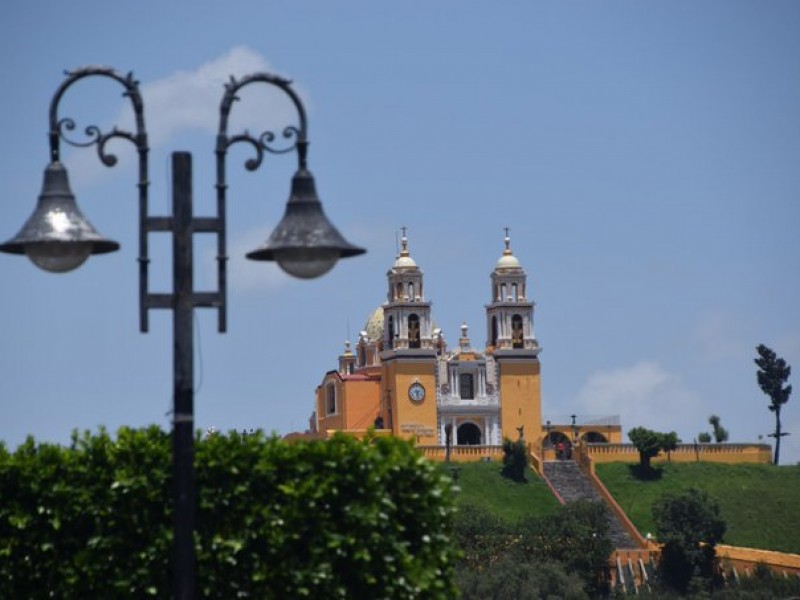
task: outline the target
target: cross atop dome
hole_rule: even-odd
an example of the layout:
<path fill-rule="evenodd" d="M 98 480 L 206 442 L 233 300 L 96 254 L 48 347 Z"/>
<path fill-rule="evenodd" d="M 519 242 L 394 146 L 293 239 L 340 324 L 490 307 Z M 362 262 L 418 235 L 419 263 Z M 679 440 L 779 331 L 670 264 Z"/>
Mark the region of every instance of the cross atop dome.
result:
<path fill-rule="evenodd" d="M 414 260 L 410 256 L 408 249 L 407 227 L 402 225 L 401 230 L 402 233 L 401 238 L 401 248 L 400 253 L 394 264 L 394 268 L 404 267 L 408 268 L 412 267 L 416 268 L 417 266 Z"/>
<path fill-rule="evenodd" d="M 502 269 L 513 268 L 520 269 L 521 265 L 518 259 L 513 254 L 510 248 L 510 243 L 509 228 L 505 226 L 504 231 L 505 235 L 504 239 L 505 247 L 503 254 L 496 264 L 496 269 Z"/>

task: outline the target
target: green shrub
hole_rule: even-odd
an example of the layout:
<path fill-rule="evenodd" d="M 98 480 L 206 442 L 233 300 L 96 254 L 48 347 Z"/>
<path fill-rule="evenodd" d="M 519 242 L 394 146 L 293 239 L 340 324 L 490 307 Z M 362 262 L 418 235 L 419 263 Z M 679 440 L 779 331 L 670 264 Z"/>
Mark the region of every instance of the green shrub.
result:
<path fill-rule="evenodd" d="M 522 437 L 515 442 L 507 438 L 504 438 L 502 447 L 503 455 L 503 464 L 502 475 L 517 482 L 525 482 L 529 462 L 528 449 Z"/>
<path fill-rule="evenodd" d="M 394 438 L 358 440 L 341 435 L 327 441 L 287 443 L 258 434 L 245 436 L 234 433 L 196 440 L 197 517 L 195 538 L 199 593 L 206 598 L 450 598 L 454 596 L 453 567 L 455 552 L 449 535 L 453 509 L 449 482 L 408 443 Z M 120 429 L 115 440 L 106 433 L 74 435 L 71 447 L 37 444 L 30 438 L 12 454 L 0 446 L 0 598 L 84 598 L 169 597 L 171 589 L 171 437 L 156 427 L 138 430 Z"/>

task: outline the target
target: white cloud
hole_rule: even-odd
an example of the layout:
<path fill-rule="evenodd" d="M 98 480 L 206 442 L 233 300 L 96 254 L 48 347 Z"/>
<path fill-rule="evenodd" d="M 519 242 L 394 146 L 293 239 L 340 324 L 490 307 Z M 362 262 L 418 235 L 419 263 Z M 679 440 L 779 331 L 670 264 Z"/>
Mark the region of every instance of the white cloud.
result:
<path fill-rule="evenodd" d="M 683 386 L 679 377 L 670 373 L 655 362 L 641 362 L 632 366 L 592 373 L 576 396 L 576 405 L 582 413 L 596 415 L 621 415 L 625 431 L 638 425 L 661 431 L 675 430 L 686 441 L 691 439 L 698 424 L 703 423 L 707 411 L 699 394 Z"/>
<path fill-rule="evenodd" d="M 150 149 L 163 146 L 178 133 L 199 132 L 209 133 L 209 148 L 213 148 L 214 139 L 219 123 L 219 106 L 224 93 L 224 85 L 232 75 L 238 78 L 257 72 L 276 72 L 269 62 L 259 54 L 243 46 L 235 47 L 225 54 L 191 71 L 178 71 L 158 80 L 142 83 L 140 87 L 144 103 L 145 123 Z M 272 86 L 253 84 L 239 91 L 240 101 L 235 102 L 230 114 L 229 134 L 239 133 L 246 129 L 255 135 L 270 130 L 279 135 L 285 126 L 298 124 L 297 112 L 287 96 Z M 98 160 L 95 151 L 79 150 L 70 153 L 67 160 L 72 180 L 83 184 L 109 172 Z M 134 117 L 129 101 L 124 100 L 116 111 L 116 117 L 102 128 L 107 131 L 114 126 L 130 131 L 134 131 Z M 135 165 L 135 151 L 131 144 L 120 142 L 114 145 L 113 152 L 118 155 L 121 165 Z M 302 90 L 296 90 L 303 96 Z"/>

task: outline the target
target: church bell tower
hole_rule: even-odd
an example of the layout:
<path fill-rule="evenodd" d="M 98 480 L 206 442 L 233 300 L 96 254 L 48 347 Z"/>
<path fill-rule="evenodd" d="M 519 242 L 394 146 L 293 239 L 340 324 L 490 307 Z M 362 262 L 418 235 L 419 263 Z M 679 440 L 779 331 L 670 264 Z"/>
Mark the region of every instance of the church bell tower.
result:
<path fill-rule="evenodd" d="M 423 273 L 409 253 L 405 227 L 403 230 L 400 254 L 387 274 L 388 292 L 383 308 L 383 350 L 380 356 L 383 374 L 382 381 L 382 410 L 384 421 L 394 434 L 403 437 L 416 437 L 421 445 L 437 443 L 436 340 L 433 334 L 431 315 L 431 303 L 425 300 Z"/>
<path fill-rule="evenodd" d="M 519 261 L 510 249 L 510 240 L 507 227 L 504 240 L 505 249 L 491 274 L 491 303 L 486 306 L 487 334 L 487 353 L 492 355 L 496 369 L 498 386 L 501 399 L 501 427 L 503 436 L 516 440 L 521 432 L 527 442 L 537 442 L 541 437 L 541 402 L 539 348 L 534 331 L 534 303 L 528 299 L 527 276 Z"/>

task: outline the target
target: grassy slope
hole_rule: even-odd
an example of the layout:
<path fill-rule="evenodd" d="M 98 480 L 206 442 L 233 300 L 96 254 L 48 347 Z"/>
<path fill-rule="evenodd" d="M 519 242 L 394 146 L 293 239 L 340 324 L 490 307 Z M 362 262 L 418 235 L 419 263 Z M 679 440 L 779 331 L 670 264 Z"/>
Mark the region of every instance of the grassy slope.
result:
<path fill-rule="evenodd" d="M 554 512 L 558 504 L 546 485 L 531 472 L 526 483 L 516 483 L 500 475 L 501 464 L 497 462 L 470 462 L 468 463 L 451 463 L 451 466 L 459 468 L 458 486 L 460 490 L 457 496 L 457 505 L 477 505 L 485 508 L 505 520 L 512 522 L 526 516 L 538 516 Z M 448 466 L 441 467 L 447 472 Z"/>
<path fill-rule="evenodd" d="M 727 531 L 724 537 L 724 543 L 741 546 L 800 553 L 800 468 L 750 464 L 728 465 L 711 463 L 665 464 L 658 480 L 642 481 L 633 477 L 629 463 L 597 464 L 597 474 L 642 534 L 655 531 L 651 508 L 656 499 L 666 492 L 677 492 L 690 487 L 702 488 L 719 502 L 722 516 L 727 523 Z"/>

